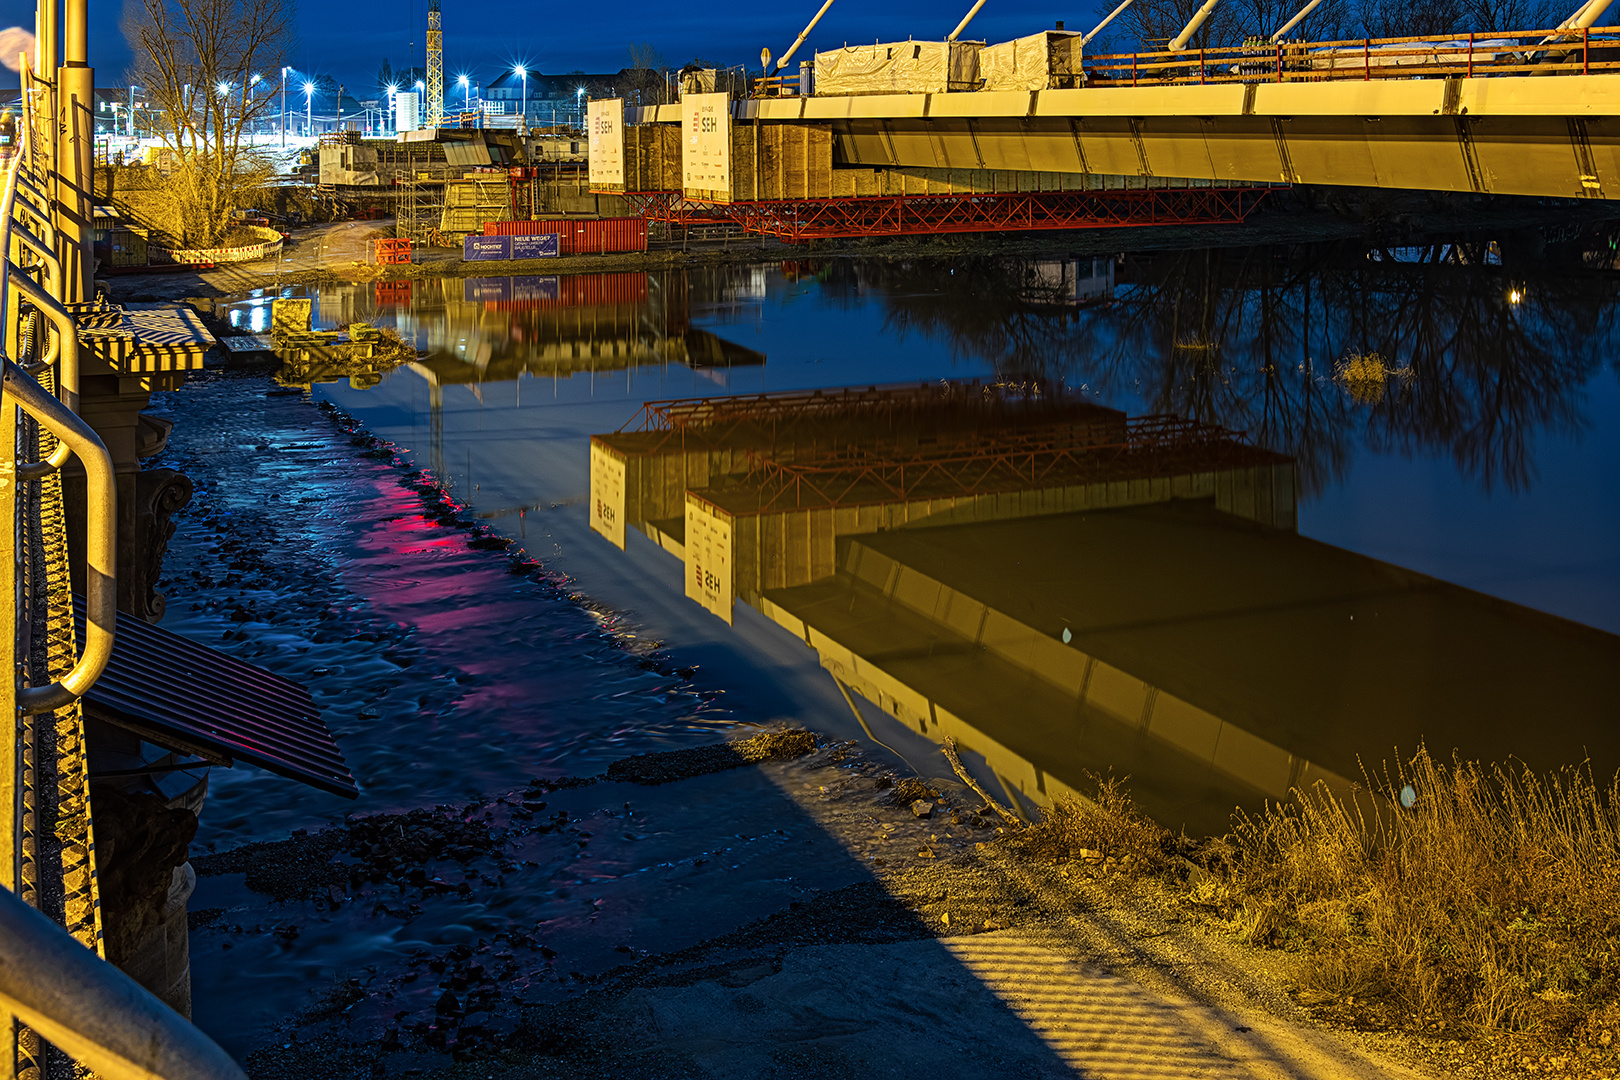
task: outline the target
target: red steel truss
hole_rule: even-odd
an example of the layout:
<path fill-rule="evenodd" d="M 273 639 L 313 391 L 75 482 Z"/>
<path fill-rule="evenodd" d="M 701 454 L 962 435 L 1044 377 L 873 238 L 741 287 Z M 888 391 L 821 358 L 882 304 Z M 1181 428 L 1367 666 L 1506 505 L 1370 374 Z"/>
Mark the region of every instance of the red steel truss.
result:
<path fill-rule="evenodd" d="M 1274 463 L 1287 460 L 1280 455 L 1253 446 L 1242 433 L 1168 414 L 1129 420 L 1122 440 L 1099 443 L 1089 433 L 1055 428 L 1006 431 L 976 438 L 972 443 L 913 453 L 867 452 L 855 446 L 819 457 L 782 461 L 750 450 L 750 470 L 742 483 L 757 492 L 759 512 L 861 505 L 924 497 L 978 495 L 1010 490 L 1023 490 L 1039 484 L 1079 483 L 1152 477 Z"/>
<path fill-rule="evenodd" d="M 676 192 L 646 192 L 629 194 L 647 220 L 684 226 L 729 223 L 756 233 L 793 241 L 840 237 L 1102 228 L 1131 226 L 1241 223 L 1259 204 L 1269 189 L 1228 187 L 1093 191 L 888 196 L 693 204 Z"/>

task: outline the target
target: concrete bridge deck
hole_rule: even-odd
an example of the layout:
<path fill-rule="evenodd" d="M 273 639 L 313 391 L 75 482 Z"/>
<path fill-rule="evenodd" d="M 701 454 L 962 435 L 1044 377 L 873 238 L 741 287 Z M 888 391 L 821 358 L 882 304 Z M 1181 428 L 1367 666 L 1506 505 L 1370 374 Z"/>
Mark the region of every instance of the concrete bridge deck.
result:
<path fill-rule="evenodd" d="M 732 124 L 830 126 L 834 167 L 1006 170 L 1050 176 L 1037 190 L 1066 190 L 1062 176 L 1115 175 L 1232 183 L 1282 182 L 1605 199 L 1620 198 L 1620 72 L 1549 77 L 1456 75 L 1338 81 L 1228 82 L 1211 85 L 1092 86 L 1078 89 L 795 97 L 734 101 Z M 629 125 L 682 123 L 681 104 L 626 110 Z"/>

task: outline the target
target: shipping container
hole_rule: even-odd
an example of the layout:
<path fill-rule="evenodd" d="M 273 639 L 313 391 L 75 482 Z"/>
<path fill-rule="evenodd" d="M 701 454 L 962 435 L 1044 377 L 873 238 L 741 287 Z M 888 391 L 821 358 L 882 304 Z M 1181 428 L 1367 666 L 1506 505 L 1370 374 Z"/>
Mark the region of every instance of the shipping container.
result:
<path fill-rule="evenodd" d="M 645 219 L 638 217 L 625 218 L 579 219 L 562 219 L 485 222 L 484 236 L 559 235 L 559 254 L 640 252 L 647 250 L 647 227 Z"/>

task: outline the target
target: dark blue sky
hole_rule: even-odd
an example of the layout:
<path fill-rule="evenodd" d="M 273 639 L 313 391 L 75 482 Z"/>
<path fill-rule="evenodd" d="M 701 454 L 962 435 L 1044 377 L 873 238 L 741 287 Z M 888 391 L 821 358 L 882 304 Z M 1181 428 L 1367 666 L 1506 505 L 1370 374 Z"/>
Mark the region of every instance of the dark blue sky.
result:
<path fill-rule="evenodd" d="M 486 80 L 520 60 L 542 73 L 617 71 L 626 65 L 631 41 L 651 42 L 673 66 L 697 57 L 756 66 L 762 45 L 780 55 L 819 6 L 819 0 L 765 7 L 739 0 L 701 7 L 710 17 L 692 19 L 693 5 L 627 0 L 612 6 L 600 3 L 537 4 L 515 0 L 442 0 L 447 78 L 463 70 Z M 396 68 L 421 63 L 426 0 L 298 0 L 299 37 L 291 63 L 303 70 L 331 75 L 351 89 L 367 88 L 385 56 Z M 814 49 L 835 47 L 849 41 L 944 37 L 971 5 L 972 0 L 926 3 L 921 0 L 837 0 L 795 59 L 808 59 Z M 1064 18 L 1072 28 L 1088 29 L 1094 1 L 1044 3 L 1033 0 L 988 0 L 966 36 L 996 41 L 1034 32 Z M 118 24 L 124 0 L 90 0 L 93 62 L 99 86 L 122 83 L 131 56 Z M 5 25 L 33 26 L 33 4 L 0 0 Z"/>

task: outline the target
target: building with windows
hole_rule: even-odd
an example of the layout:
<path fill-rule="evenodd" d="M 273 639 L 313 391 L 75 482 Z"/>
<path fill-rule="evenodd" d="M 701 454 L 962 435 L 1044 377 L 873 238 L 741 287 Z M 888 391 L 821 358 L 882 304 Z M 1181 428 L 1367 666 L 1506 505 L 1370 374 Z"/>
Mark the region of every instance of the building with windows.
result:
<path fill-rule="evenodd" d="M 662 86 L 662 76 L 654 71 L 626 68 L 616 73 L 602 74 L 575 73 L 547 75 L 532 71 L 520 76 L 517 70 L 507 70 L 484 84 L 480 95 L 486 115 L 516 116 L 525 110 L 529 124 L 582 123 L 585 103 L 594 98 L 624 97 L 629 104 L 638 104 L 648 89 Z"/>

